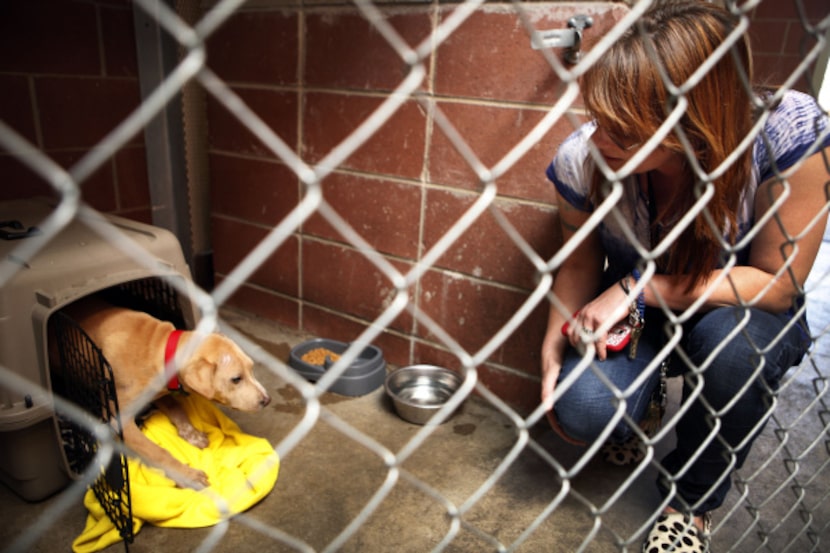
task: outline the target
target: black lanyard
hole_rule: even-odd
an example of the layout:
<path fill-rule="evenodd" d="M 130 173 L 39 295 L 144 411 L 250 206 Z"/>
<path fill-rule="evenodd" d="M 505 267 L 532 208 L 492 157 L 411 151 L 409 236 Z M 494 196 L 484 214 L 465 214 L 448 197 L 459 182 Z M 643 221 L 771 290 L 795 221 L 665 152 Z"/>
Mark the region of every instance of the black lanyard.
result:
<path fill-rule="evenodd" d="M 648 196 L 647 205 L 649 217 L 649 227 L 650 245 L 653 249 L 657 244 L 659 240 L 659 233 L 657 225 L 657 211 L 656 200 L 652 183 L 650 172 L 647 172 L 646 176 L 647 184 L 647 192 Z"/>

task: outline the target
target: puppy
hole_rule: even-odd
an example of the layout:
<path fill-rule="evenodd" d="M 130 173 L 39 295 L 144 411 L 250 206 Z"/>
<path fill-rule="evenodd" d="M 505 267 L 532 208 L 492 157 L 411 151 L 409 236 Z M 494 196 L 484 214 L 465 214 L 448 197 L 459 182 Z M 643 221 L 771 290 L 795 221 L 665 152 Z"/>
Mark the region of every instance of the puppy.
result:
<path fill-rule="evenodd" d="M 196 447 L 203 448 L 208 445 L 208 437 L 194 427 L 181 407 L 169 394 L 176 389 L 189 393 L 197 393 L 220 404 L 243 411 L 257 411 L 270 403 L 270 396 L 253 375 L 253 361 L 230 339 L 220 334 L 210 334 L 192 348 L 187 344 L 196 337 L 194 332 L 176 331 L 172 323 L 159 320 L 145 313 L 117 307 L 95 300 L 87 300 L 82 305 L 68 309 L 70 314 L 101 350 L 112 367 L 118 403 L 122 410 L 130 406 L 170 366 L 176 370 L 168 373 L 166 379 L 178 384 L 160 389 L 153 398 L 154 405 L 174 423 L 180 436 Z M 202 471 L 183 464 L 167 451 L 147 438 L 139 429 L 133 417 L 122 420 L 124 443 L 152 465 L 160 468 L 181 487 L 190 486 L 198 489 L 209 485 L 207 475 Z M 165 363 L 165 357 L 172 358 L 170 363 Z"/>

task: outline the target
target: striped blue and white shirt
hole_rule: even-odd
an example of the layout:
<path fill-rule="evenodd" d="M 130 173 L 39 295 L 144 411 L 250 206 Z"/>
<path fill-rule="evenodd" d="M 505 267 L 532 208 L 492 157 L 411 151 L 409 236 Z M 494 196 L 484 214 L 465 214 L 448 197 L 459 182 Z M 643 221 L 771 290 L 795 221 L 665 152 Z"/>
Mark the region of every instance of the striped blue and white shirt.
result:
<path fill-rule="evenodd" d="M 796 91 L 788 91 L 766 120 L 763 131 L 756 138 L 753 148 L 752 177 L 747 185 L 738 219 L 739 227 L 738 241 L 749 231 L 754 220 L 755 197 L 759 184 L 788 169 L 801 159 L 830 145 L 830 121 L 812 97 Z M 562 143 L 547 170 L 547 175 L 563 198 L 577 209 L 590 212 L 594 207 L 589 200 L 593 166 L 587 144 L 597 125 L 589 121 L 575 131 Z M 633 233 L 645 249 L 652 249 L 647 198 L 641 192 L 636 178 L 632 176 L 623 180 L 624 193 L 618 205 L 623 220 L 629 224 Z M 623 231 L 620 220 L 609 214 L 598 229 L 612 272 L 624 273 L 634 267 L 640 256 Z M 815 186 L 824 186 L 823 182 L 817 182 Z M 745 263 L 746 259 L 739 259 L 739 263 Z M 677 221 L 667 221 L 668 226 Z"/>

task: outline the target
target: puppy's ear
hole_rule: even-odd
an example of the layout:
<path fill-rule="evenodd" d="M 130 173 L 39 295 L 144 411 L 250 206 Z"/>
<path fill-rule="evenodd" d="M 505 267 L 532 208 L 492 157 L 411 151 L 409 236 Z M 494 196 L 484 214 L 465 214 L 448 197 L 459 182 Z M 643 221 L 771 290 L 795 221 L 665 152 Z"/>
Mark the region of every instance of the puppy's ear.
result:
<path fill-rule="evenodd" d="M 216 391 L 213 378 L 216 371 L 216 365 L 204 358 L 200 357 L 192 362 L 186 372 L 185 384 L 194 391 L 206 398 L 210 399 L 214 397 Z"/>

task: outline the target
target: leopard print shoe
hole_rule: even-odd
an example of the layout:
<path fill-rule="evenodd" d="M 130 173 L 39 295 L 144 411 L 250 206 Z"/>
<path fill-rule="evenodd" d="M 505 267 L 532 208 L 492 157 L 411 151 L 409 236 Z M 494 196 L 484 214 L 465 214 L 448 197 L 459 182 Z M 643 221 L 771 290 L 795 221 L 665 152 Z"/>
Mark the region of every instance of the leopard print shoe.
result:
<path fill-rule="evenodd" d="M 645 450 L 643 442 L 635 435 L 625 442 L 621 443 L 617 443 L 610 441 L 606 442 L 600 450 L 603 457 L 606 462 L 619 466 L 624 466 L 639 462 L 645 457 Z"/>
<path fill-rule="evenodd" d="M 667 379 L 668 362 L 664 361 L 661 365 L 659 383 L 653 392 L 644 418 L 638 423 L 646 437 L 651 438 L 657 434 L 662 426 L 662 420 L 666 412 L 667 396 Z M 620 466 L 624 466 L 640 462 L 645 456 L 647 445 L 640 439 L 638 435 L 634 434 L 626 442 L 618 443 L 610 440 L 604 444 L 600 450 L 606 462 Z"/>
<path fill-rule="evenodd" d="M 658 518 L 643 544 L 642 553 L 710 553 L 709 544 L 709 538 L 711 527 L 711 518 L 709 513 L 703 514 L 704 528 L 702 532 L 695 526 L 691 517 L 682 513 L 674 512 L 661 514 Z"/>

